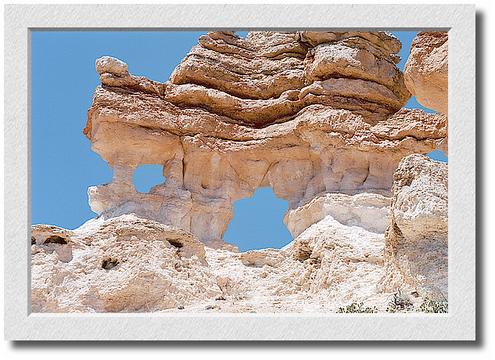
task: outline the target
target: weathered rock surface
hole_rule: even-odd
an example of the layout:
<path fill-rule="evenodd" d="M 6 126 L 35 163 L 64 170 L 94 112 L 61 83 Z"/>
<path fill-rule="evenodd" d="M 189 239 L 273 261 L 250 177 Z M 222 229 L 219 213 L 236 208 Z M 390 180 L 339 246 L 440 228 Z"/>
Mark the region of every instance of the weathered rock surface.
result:
<path fill-rule="evenodd" d="M 341 223 L 350 226 L 358 224 L 366 230 L 379 233 L 383 233 L 388 226 L 388 222 L 390 201 L 388 197 L 375 193 L 359 193 L 352 195 L 341 193 L 328 193 L 317 197 L 299 208 L 289 211 L 285 217 L 285 222 L 289 230 L 294 238 L 298 237 L 301 233 L 311 225 L 321 220 L 327 216 L 331 216 Z"/>
<path fill-rule="evenodd" d="M 403 159 L 394 175 L 394 181 L 390 225 L 385 236 L 385 256 L 387 264 L 387 276 L 382 280 L 386 290 L 391 291 L 401 287 L 407 287 L 433 299 L 442 300 L 447 299 L 448 295 L 448 168 L 446 164 L 440 163 L 421 155 L 412 155 Z"/>
<path fill-rule="evenodd" d="M 288 226 L 293 229 L 292 219 L 301 218 L 304 213 L 313 214 L 305 223 L 307 227 L 293 242 L 283 249 L 267 249 L 241 253 L 207 247 L 184 231 L 131 215 L 124 215 L 106 220 L 100 218 L 92 220 L 76 230 L 64 232 L 64 236 L 73 256 L 69 261 L 46 249 L 42 242 L 44 238 L 60 234 L 62 230 L 54 227 L 41 238 L 38 225 L 32 228 L 38 242 L 32 245 L 32 305 L 35 312 L 144 312 L 148 311 L 231 312 L 299 312 L 332 311 L 349 303 L 362 301 L 385 310 L 390 294 L 377 291 L 376 285 L 383 276 L 383 253 L 384 241 L 382 223 L 371 231 L 368 217 L 380 218 L 389 211 L 389 198 L 379 195 L 355 195 L 327 194 L 294 211 L 297 215 L 289 216 Z M 363 207 L 368 206 L 366 219 L 356 216 L 353 208 L 356 203 Z M 336 206 L 336 213 L 329 213 L 322 203 L 329 207 Z"/>
<path fill-rule="evenodd" d="M 448 32 L 421 32 L 416 36 L 411 45 L 410 54 L 405 66 L 404 76 L 407 89 L 414 95 L 419 103 L 424 106 L 444 114 L 448 113 Z"/>
<path fill-rule="evenodd" d="M 200 302 L 219 294 L 214 281 L 206 267 L 206 255 L 203 244 L 187 232 L 149 220 L 137 218 L 133 215 L 124 215 L 110 220 L 94 219 L 72 232 L 64 231 L 63 238 L 67 244 L 47 244 L 48 239 L 58 236 L 62 237 L 60 228 L 52 227 L 51 232 L 44 226 L 34 226 L 32 231 L 37 243 L 32 245 L 32 308 L 34 312 L 118 312 L 154 311 L 173 307 L 193 301 Z M 51 251 L 50 245 L 69 248 L 72 256 L 69 260 L 58 251 Z"/>
<path fill-rule="evenodd" d="M 34 312 L 129 312 L 162 311 L 218 312 L 328 312 L 353 303 L 364 303 L 384 312 L 395 290 L 413 294 L 412 303 L 428 297 L 447 298 L 447 167 L 421 155 L 437 149 L 447 152 L 447 116 L 402 108 L 410 96 L 398 67 L 400 42 L 385 32 L 304 32 L 250 32 L 245 40 L 228 31 L 205 34 L 177 67 L 168 82 L 161 83 L 130 74 L 126 63 L 108 56 L 95 62 L 102 84 L 96 89 L 84 132 L 95 150 L 114 170 L 112 183 L 88 188 L 90 207 L 100 216 L 71 231 L 48 225 L 33 225 L 31 244 L 32 254 L 32 307 Z M 290 202 L 284 221 L 295 240 L 282 249 L 264 249 L 241 253 L 221 239 L 233 214 L 233 201 L 251 196 L 258 187 L 270 186 L 277 196 Z M 137 192 L 132 182 L 133 173 L 140 164 L 161 164 L 166 181 L 145 193 Z M 419 65 L 410 59 L 411 76 Z"/>
<path fill-rule="evenodd" d="M 124 215 L 106 220 L 100 218 L 92 220 L 75 230 L 69 231 L 54 227 L 34 226 L 32 231 L 37 240 L 32 246 L 32 304 L 34 312 L 136 312 L 157 311 L 222 312 L 332 312 L 345 305 L 362 302 L 384 312 L 397 289 L 412 295 L 411 300 L 418 304 L 427 296 L 433 295 L 431 289 L 440 284 L 442 292 L 446 289 L 446 226 L 444 217 L 445 193 L 430 199 L 437 180 L 442 183 L 444 165 L 412 156 L 402 162 L 395 179 L 393 207 L 390 206 L 390 198 L 380 194 L 325 194 L 288 213 L 286 221 L 294 235 L 304 228 L 294 241 L 282 249 L 255 250 L 242 253 L 206 247 L 187 232 L 132 215 Z M 70 260 L 49 249 L 46 240 L 56 236 L 64 237 L 58 246 L 69 247 L 72 255 Z M 401 225 L 400 241 L 396 241 L 398 232 L 390 231 L 384 236 L 390 210 L 394 211 L 396 229 Z M 418 208 L 411 209 L 412 193 L 423 199 Z M 426 194 L 421 194 L 424 184 L 430 184 Z M 404 185 L 407 178 L 412 179 L 410 185 Z"/>
<path fill-rule="evenodd" d="M 401 42 L 386 33 L 251 32 L 244 40 L 229 32 L 214 32 L 203 36 L 173 73 L 169 82 L 160 83 L 129 74 L 125 63 L 108 57 L 98 59 L 97 66 L 102 84 L 95 92 L 85 131 L 95 151 L 115 170 L 112 184 L 89 188 L 91 209 L 105 218 L 133 212 L 140 216 L 183 228 L 210 245 L 221 246 L 223 235 L 232 216 L 232 202 L 250 196 L 258 187 L 271 186 L 278 197 L 288 200 L 291 210 L 305 203 L 321 192 L 352 191 L 390 191 L 392 175 L 401 158 L 412 153 L 426 153 L 438 148 L 447 151 L 447 116 L 426 114 L 422 111 L 400 109 L 409 97 L 402 74 L 395 65 Z M 163 164 L 166 181 L 145 194 L 136 192 L 132 183 L 132 174 L 139 164 Z"/>
<path fill-rule="evenodd" d="M 71 241 L 72 231 L 55 226 L 45 225 L 37 225 L 32 227 L 31 245 L 35 245 L 33 248 L 33 254 L 40 252 L 55 253 L 58 259 L 63 262 L 70 262 L 72 259 L 72 239 Z"/>

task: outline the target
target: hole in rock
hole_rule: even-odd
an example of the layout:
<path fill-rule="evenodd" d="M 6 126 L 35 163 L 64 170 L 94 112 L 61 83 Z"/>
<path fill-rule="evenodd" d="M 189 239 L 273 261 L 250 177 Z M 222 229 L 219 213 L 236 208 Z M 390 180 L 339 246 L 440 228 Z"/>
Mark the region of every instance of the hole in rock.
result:
<path fill-rule="evenodd" d="M 427 154 L 426 155 L 433 160 L 437 161 L 442 162 L 448 163 L 448 158 L 445 154 L 445 153 L 437 149 Z"/>
<path fill-rule="evenodd" d="M 108 270 L 112 269 L 117 266 L 120 262 L 118 259 L 110 257 L 105 257 L 102 261 L 101 267 L 106 270 Z"/>
<path fill-rule="evenodd" d="M 31 238 L 31 245 L 36 244 L 36 239 L 33 235 Z"/>
<path fill-rule="evenodd" d="M 239 37 L 245 39 L 247 37 L 248 33 L 248 31 L 235 31 L 235 34 Z"/>
<path fill-rule="evenodd" d="M 174 240 L 167 240 L 170 244 L 171 245 L 174 247 L 179 249 L 183 247 L 183 244 L 178 241 Z"/>
<path fill-rule="evenodd" d="M 64 238 L 60 236 L 56 235 L 52 235 L 45 239 L 44 244 L 50 244 L 48 243 L 59 244 L 68 244 L 67 240 Z"/>
<path fill-rule="evenodd" d="M 138 192 L 144 193 L 148 193 L 154 186 L 162 184 L 165 182 L 165 178 L 163 175 L 163 166 L 156 164 L 145 164 L 137 167 L 133 175 L 133 181 L 135 188 Z"/>
<path fill-rule="evenodd" d="M 404 106 L 405 108 L 410 109 L 418 109 L 422 110 L 427 113 L 435 114 L 437 112 L 433 110 L 425 107 L 419 103 L 417 101 L 415 96 L 412 96 Z"/>
<path fill-rule="evenodd" d="M 310 258 L 312 253 L 312 251 L 307 244 L 302 244 L 297 248 L 295 249 L 295 253 L 294 255 L 296 259 L 302 262 L 303 262 Z"/>
<path fill-rule="evenodd" d="M 284 216 L 288 209 L 288 202 L 276 197 L 271 188 L 258 188 L 251 198 L 242 199 L 235 202 L 233 208 L 234 215 L 224 235 L 224 241 L 232 244 L 238 247 L 240 251 L 244 251 L 267 248 L 281 248 L 291 242 L 292 238 L 283 221 Z"/>

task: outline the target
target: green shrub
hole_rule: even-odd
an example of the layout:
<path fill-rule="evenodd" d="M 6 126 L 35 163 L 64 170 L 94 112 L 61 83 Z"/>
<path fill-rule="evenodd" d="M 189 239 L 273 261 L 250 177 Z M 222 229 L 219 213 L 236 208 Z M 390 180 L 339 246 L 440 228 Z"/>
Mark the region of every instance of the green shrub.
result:
<path fill-rule="evenodd" d="M 354 302 L 344 307 L 340 307 L 337 311 L 337 313 L 377 313 L 378 309 L 376 307 L 370 308 L 372 307 L 364 307 L 364 306 L 363 302 L 359 303 Z"/>
<path fill-rule="evenodd" d="M 447 313 L 448 311 L 448 302 L 446 301 L 438 301 L 432 300 L 426 297 L 420 307 L 420 310 L 425 313 Z"/>
<path fill-rule="evenodd" d="M 393 294 L 391 299 L 386 310 L 388 312 L 392 313 L 405 311 L 409 311 L 413 309 L 413 304 L 407 294 L 403 293 L 400 289 L 399 291 Z"/>

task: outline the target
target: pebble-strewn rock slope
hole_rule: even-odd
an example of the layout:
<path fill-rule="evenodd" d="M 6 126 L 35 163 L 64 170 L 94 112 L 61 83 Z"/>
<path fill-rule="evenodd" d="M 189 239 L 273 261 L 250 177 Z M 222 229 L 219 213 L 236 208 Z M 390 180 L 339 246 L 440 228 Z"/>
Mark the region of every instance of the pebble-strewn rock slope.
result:
<path fill-rule="evenodd" d="M 92 143 L 92 148 L 113 167 L 113 183 L 89 188 L 90 206 L 100 216 L 71 231 L 45 225 L 33 226 L 32 249 L 33 311 L 172 311 L 283 312 L 332 311 L 351 302 L 363 302 L 384 311 L 393 293 L 400 289 L 410 292 L 414 303 L 439 294 L 446 297 L 447 205 L 447 166 L 413 155 L 401 161 L 407 155 L 447 149 L 447 116 L 402 108 L 416 88 L 407 88 L 401 71 L 396 67 L 401 42 L 385 32 L 251 32 L 243 39 L 230 32 L 215 32 L 202 36 L 164 84 L 129 74 L 126 63 L 108 56 L 95 62 L 102 84 L 96 89 L 84 132 Z M 285 222 L 295 240 L 282 250 L 270 249 L 240 253 L 221 239 L 232 216 L 233 201 L 251 196 L 258 187 L 271 186 L 277 196 L 289 201 Z M 135 191 L 131 175 L 140 164 L 163 164 L 166 181 L 145 193 Z M 431 208 L 433 195 L 443 200 Z"/>

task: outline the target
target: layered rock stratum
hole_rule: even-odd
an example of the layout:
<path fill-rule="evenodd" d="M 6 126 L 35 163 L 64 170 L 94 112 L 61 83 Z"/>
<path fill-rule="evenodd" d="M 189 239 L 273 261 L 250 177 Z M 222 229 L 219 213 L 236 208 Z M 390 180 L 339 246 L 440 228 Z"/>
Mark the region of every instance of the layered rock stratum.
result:
<path fill-rule="evenodd" d="M 447 116 L 402 108 L 411 95 L 397 66 L 401 42 L 386 32 L 251 32 L 244 39 L 231 32 L 213 32 L 201 37 L 165 84 L 130 74 L 126 63 L 107 56 L 95 61 L 101 84 L 95 91 L 84 132 L 95 150 L 115 171 L 112 183 L 88 188 L 90 207 L 100 216 L 71 231 L 45 225 L 32 227 L 33 311 L 47 312 L 168 311 L 281 312 L 333 311 L 349 303 L 362 302 L 385 311 L 391 295 L 399 289 L 414 294 L 412 302 L 446 294 L 447 209 L 446 166 L 417 156 L 439 149 L 447 153 Z M 221 239 L 233 215 L 233 201 L 251 196 L 257 188 L 267 186 L 290 205 L 284 221 L 295 240 L 282 249 L 266 249 L 241 253 Z M 133 171 L 141 164 L 161 164 L 166 181 L 145 193 L 137 192 L 132 182 Z M 443 200 L 432 209 L 427 201 L 431 192 Z M 426 253 L 432 249 L 435 261 Z"/>

